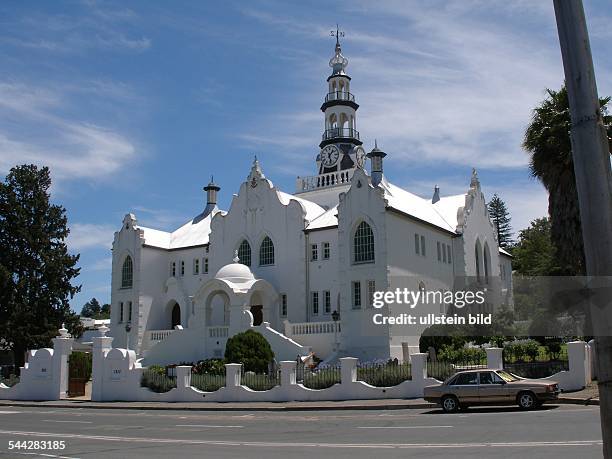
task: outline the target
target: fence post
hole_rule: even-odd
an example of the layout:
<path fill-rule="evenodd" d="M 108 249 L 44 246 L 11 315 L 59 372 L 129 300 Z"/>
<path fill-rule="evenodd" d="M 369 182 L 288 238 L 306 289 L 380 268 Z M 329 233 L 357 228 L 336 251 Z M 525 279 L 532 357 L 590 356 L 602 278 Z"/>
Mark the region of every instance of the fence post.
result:
<path fill-rule="evenodd" d="M 66 395 L 68 388 L 68 357 L 71 353 L 74 340 L 68 333 L 68 331 L 62 324 L 62 328 L 59 330 L 60 334 L 52 340 L 54 349 L 53 356 L 53 381 L 58 399 L 66 397 Z"/>
<path fill-rule="evenodd" d="M 587 371 L 587 364 L 586 343 L 582 341 L 567 342 L 567 349 L 569 365 L 569 369 L 572 381 L 576 388 L 580 387 L 584 388 L 588 384 Z"/>
<path fill-rule="evenodd" d="M 499 370 L 503 369 L 503 349 L 495 347 L 485 348 L 487 359 L 487 368 L 494 370 Z"/>
<path fill-rule="evenodd" d="M 225 364 L 226 370 L 226 387 L 230 388 L 231 387 L 236 387 L 241 386 L 241 371 L 242 365 L 240 364 L 232 363 L 230 364 Z"/>
<path fill-rule="evenodd" d="M 281 386 L 288 386 L 296 384 L 296 369 L 297 365 L 296 361 L 280 361 L 281 375 Z"/>
<path fill-rule="evenodd" d="M 352 383 L 357 381 L 357 365 L 358 359 L 351 357 L 344 357 L 339 359 L 341 363 L 341 385 Z"/>
<path fill-rule="evenodd" d="M 428 353 L 415 353 L 410 355 L 411 371 L 412 380 L 421 382 L 427 378 L 427 361 Z"/>
<path fill-rule="evenodd" d="M 104 325 L 98 329 L 99 336 L 91 338 L 93 342 L 92 369 L 92 392 L 91 397 L 92 401 L 103 401 L 103 396 L 104 368 L 106 355 L 111 348 L 113 337 L 107 337 L 106 334 L 110 329 Z"/>
<path fill-rule="evenodd" d="M 191 386 L 191 372 L 192 366 L 176 366 L 177 389 L 180 391 L 184 391 Z"/>

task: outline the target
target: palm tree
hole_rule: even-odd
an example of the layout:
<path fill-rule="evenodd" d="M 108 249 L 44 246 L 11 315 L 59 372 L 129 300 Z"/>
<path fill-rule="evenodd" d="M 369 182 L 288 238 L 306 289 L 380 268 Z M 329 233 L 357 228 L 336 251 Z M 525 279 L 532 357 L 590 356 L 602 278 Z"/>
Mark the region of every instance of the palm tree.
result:
<path fill-rule="evenodd" d="M 564 85 L 559 91 L 547 90 L 547 97 L 534 111 L 533 118 L 525 133 L 523 148 L 530 153 L 530 170 L 532 175 L 540 180 L 549 193 L 549 203 L 548 210 L 551 222 L 551 237 L 556 250 L 557 265 L 561 267 L 559 271 L 549 274 L 570 275 L 585 275 L 585 263 L 580 216 L 572 156 L 570 132 L 571 122 L 567 90 Z M 612 147 L 612 116 L 608 115 L 606 107 L 611 97 L 600 98 L 603 117 L 611 147 Z"/>

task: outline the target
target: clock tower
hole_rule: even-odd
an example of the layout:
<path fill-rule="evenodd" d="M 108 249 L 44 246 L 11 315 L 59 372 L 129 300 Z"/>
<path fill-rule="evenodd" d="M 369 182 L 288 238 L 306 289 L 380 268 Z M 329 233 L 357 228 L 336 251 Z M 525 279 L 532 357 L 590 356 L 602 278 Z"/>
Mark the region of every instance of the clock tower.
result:
<path fill-rule="evenodd" d="M 318 173 L 323 174 L 364 166 L 365 153 L 356 128 L 356 112 L 359 106 L 355 101 L 355 97 L 350 91 L 350 78 L 345 71 L 348 64 L 348 59 L 342 55 L 339 38 L 345 34 L 338 29 L 330 34 L 336 38 L 335 55 L 329 60 L 329 65 L 332 69 L 332 74 L 327 78 L 328 92 L 321 107 L 325 117 L 325 128 L 319 146 L 321 150 L 317 157 Z"/>

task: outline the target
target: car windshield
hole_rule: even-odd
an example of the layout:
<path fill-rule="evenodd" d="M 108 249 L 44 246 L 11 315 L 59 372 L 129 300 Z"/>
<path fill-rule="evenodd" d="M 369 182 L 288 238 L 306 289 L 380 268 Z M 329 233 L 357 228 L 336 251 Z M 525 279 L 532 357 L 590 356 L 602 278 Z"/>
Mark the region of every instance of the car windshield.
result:
<path fill-rule="evenodd" d="M 497 373 L 504 381 L 509 382 L 520 380 L 517 377 L 507 372 L 502 370 L 503 371 L 497 371 Z"/>

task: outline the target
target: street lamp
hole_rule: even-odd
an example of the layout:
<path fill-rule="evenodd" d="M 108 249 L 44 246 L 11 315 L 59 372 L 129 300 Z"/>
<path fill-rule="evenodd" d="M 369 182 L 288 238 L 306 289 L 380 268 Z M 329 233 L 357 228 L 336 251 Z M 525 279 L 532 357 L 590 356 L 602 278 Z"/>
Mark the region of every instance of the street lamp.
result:
<path fill-rule="evenodd" d="M 338 331 L 338 322 L 340 317 L 340 313 L 336 310 L 334 310 L 331 315 L 334 322 L 334 340 L 335 350 L 337 351 L 339 346 L 338 341 L 337 333 Z"/>
<path fill-rule="evenodd" d="M 125 327 L 126 333 L 126 350 L 130 351 L 129 350 L 129 334 L 131 330 L 131 324 L 128 322 Z"/>

